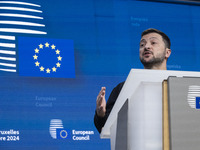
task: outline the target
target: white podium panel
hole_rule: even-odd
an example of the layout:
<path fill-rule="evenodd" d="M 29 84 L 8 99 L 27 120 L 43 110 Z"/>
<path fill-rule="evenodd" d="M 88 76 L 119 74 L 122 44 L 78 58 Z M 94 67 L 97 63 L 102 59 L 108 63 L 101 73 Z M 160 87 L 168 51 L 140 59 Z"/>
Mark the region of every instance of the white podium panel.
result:
<path fill-rule="evenodd" d="M 131 97 L 129 101 L 128 118 L 128 138 L 130 142 L 128 142 L 128 149 L 131 150 L 162 150 L 162 84 L 154 82 L 141 82 L 141 83 L 138 87 L 135 92 Z"/>

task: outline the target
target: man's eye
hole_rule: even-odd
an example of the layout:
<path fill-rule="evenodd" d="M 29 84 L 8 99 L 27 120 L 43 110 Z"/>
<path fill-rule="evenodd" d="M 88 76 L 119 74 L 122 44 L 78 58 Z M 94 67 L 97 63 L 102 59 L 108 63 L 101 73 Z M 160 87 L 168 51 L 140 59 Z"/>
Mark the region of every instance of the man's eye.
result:
<path fill-rule="evenodd" d="M 156 44 L 156 42 L 152 42 L 152 45 Z"/>
<path fill-rule="evenodd" d="M 142 43 L 141 42 L 140 47 L 143 47 L 145 45 Z"/>

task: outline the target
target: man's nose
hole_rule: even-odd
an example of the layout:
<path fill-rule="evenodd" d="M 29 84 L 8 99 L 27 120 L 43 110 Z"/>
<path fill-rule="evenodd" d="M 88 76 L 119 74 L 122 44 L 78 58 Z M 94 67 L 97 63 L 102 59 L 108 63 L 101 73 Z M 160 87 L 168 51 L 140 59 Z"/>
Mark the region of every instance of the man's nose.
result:
<path fill-rule="evenodd" d="M 151 46 L 150 42 L 147 42 L 145 45 L 145 49 L 147 49 L 147 50 L 151 48 Z"/>
<path fill-rule="evenodd" d="M 145 46 L 146 50 L 147 49 L 151 48 L 151 45 L 148 41 Z"/>

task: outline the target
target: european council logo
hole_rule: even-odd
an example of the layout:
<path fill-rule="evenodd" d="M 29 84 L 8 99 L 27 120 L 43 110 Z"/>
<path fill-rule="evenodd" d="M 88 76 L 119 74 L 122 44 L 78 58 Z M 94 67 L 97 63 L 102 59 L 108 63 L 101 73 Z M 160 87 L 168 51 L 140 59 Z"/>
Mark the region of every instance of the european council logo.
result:
<path fill-rule="evenodd" d="M 38 38 L 28 37 L 19 37 L 18 39 L 19 61 L 19 76 L 47 77 L 74 78 L 75 76 L 75 70 L 74 55 L 73 40 L 59 39 Z"/>
<path fill-rule="evenodd" d="M 43 11 L 41 5 L 40 5 L 33 3 L 18 1 L 20 0 L 16 1 L 12 0 L 14 1 L 0 1 L 0 11 L 1 9 L 0 18 L 0 25 L 1 23 L 0 29 L 0 73 L 2 72 L 1 71 L 6 72 L 14 73 L 18 72 L 18 56 L 17 43 L 16 41 L 19 34 L 22 36 L 38 35 L 42 36 L 43 35 L 47 35 L 47 30 L 45 21 L 43 17 Z"/>
<path fill-rule="evenodd" d="M 200 97 L 196 97 L 196 109 L 200 109 Z"/>
<path fill-rule="evenodd" d="M 188 96 L 187 100 L 189 105 L 191 108 L 200 109 L 200 86 L 196 85 L 191 85 L 190 87 L 189 85 L 188 92 Z"/>
<path fill-rule="evenodd" d="M 49 130 L 50 134 L 53 139 L 69 139 L 71 136 L 70 130 L 65 130 L 63 126 L 62 120 L 60 119 L 51 119 L 50 123 L 50 127 Z"/>
<path fill-rule="evenodd" d="M 63 129 L 63 125 L 62 120 L 58 119 L 51 119 L 50 124 L 49 130 L 50 134 L 53 139 L 57 139 L 57 129 Z"/>

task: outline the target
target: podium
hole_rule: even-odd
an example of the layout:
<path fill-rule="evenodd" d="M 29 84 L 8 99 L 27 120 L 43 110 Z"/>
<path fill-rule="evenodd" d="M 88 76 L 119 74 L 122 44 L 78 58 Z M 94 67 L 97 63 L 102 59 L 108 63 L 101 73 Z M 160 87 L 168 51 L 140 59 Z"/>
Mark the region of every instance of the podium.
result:
<path fill-rule="evenodd" d="M 162 82 L 170 77 L 200 77 L 200 73 L 198 72 L 175 71 L 159 70 L 148 70 L 132 69 L 129 74 L 124 85 L 112 110 L 103 128 L 102 129 L 100 137 L 110 139 L 111 143 L 111 149 L 114 150 L 163 150 L 163 140 L 162 107 Z"/>
<path fill-rule="evenodd" d="M 164 81 L 165 86 L 163 86 L 164 94 L 163 103 L 165 104 L 163 108 L 164 108 L 163 115 L 163 140 L 164 138 L 163 145 L 163 150 L 197 150 L 199 149 L 200 137 L 200 78 L 196 77 L 181 77 L 183 78 L 177 77 L 169 77 L 167 81 Z M 166 95 L 166 86 L 167 88 L 167 98 Z M 167 109 L 168 106 L 168 111 Z"/>

